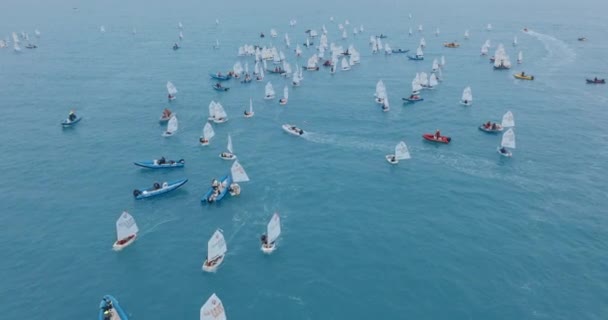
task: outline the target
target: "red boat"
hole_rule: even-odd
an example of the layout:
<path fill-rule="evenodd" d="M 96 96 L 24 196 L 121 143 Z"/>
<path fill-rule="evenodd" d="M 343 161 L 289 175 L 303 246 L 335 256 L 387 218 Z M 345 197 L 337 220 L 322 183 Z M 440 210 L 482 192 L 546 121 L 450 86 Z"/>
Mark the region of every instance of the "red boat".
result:
<path fill-rule="evenodd" d="M 438 138 L 436 138 L 434 134 L 423 134 L 422 136 L 425 140 L 433 142 L 442 143 L 446 144 L 450 143 L 451 139 L 450 137 L 446 136 L 441 136 Z"/>

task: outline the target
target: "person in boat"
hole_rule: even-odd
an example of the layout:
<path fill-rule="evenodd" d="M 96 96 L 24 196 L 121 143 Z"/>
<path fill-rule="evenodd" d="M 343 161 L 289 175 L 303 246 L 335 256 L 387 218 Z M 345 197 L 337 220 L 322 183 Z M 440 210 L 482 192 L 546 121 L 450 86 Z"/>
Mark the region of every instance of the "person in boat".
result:
<path fill-rule="evenodd" d="M 499 150 L 499 152 L 503 154 L 507 154 L 508 152 L 506 148 L 505 147 L 501 147 Z"/>
<path fill-rule="evenodd" d="M 171 111 L 169 109 L 165 108 L 163 111 L 163 118 L 169 118 L 171 115 Z"/>
<path fill-rule="evenodd" d="M 75 120 L 77 118 L 74 111 L 70 111 L 69 115 L 68 116 L 69 121 L 71 122 Z"/>
<path fill-rule="evenodd" d="M 492 123 L 491 129 L 493 130 L 497 130 L 497 124 L 496 123 Z"/>
<path fill-rule="evenodd" d="M 219 183 L 217 179 L 213 179 L 212 182 L 212 184 L 211 185 L 213 189 L 217 189 L 219 187 Z"/>
<path fill-rule="evenodd" d="M 205 137 L 201 137 L 199 140 L 201 144 L 202 143 L 205 144 L 209 142 L 209 140 L 204 138 Z"/>
<path fill-rule="evenodd" d="M 488 122 L 484 124 L 484 128 L 489 129 L 491 126 L 492 125 L 490 121 L 488 121 Z"/>
<path fill-rule="evenodd" d="M 522 78 L 523 77 L 525 76 L 525 72 L 522 71 L 521 74 Z"/>
<path fill-rule="evenodd" d="M 264 38 L 265 37 L 264 33 L 260 33 L 260 38 Z"/>
<path fill-rule="evenodd" d="M 161 187 L 160 183 L 156 182 L 153 184 L 153 189 L 156 190 L 162 189 L 161 188 Z"/>
<path fill-rule="evenodd" d="M 465 105 L 468 104 L 468 100 L 464 99 L 466 100 L 463 101 Z"/>
<path fill-rule="evenodd" d="M 281 103 L 285 103 L 288 101 L 286 99 L 282 98 L 278 101 Z"/>
<path fill-rule="evenodd" d="M 218 71 L 217 73 L 217 77 L 222 77 L 222 73 Z"/>
<path fill-rule="evenodd" d="M 221 122 L 224 121 L 225 118 L 221 117 L 219 118 L 216 119 L 216 120 Z"/>
<path fill-rule="evenodd" d="M 248 111 L 246 110 L 245 109 L 244 114 L 245 116 L 249 116 L 250 115 Z"/>
<path fill-rule="evenodd" d="M 267 236 L 266 234 L 262 234 L 262 236 L 260 238 L 261 242 L 263 246 L 267 246 L 268 245 L 267 240 Z"/>
<path fill-rule="evenodd" d="M 221 155 L 221 157 L 226 158 L 231 158 L 232 156 L 232 154 L 227 152 L 222 152 Z"/>
<path fill-rule="evenodd" d="M 441 138 L 441 134 L 439 129 L 437 129 L 434 135 L 434 138 L 437 140 Z"/>
<path fill-rule="evenodd" d="M 397 160 L 396 161 L 396 156 L 394 155 L 392 155 L 390 159 L 391 162 L 396 162 Z"/>
<path fill-rule="evenodd" d="M 173 47 L 174 50 L 177 50 L 179 47 L 177 43 L 175 43 Z"/>
<path fill-rule="evenodd" d="M 217 88 L 222 88 L 221 84 L 219 82 L 215 85 L 216 87 Z"/>
<path fill-rule="evenodd" d="M 247 74 L 246 72 L 245 76 L 244 81 L 247 82 L 251 80 L 251 78 L 248 72 Z"/>
<path fill-rule="evenodd" d="M 598 82 L 598 80 L 596 76 L 594 79 L 594 82 Z"/>
<path fill-rule="evenodd" d="M 162 157 L 159 159 L 158 158 L 157 164 L 161 165 L 166 163 L 166 160 L 164 156 Z"/>

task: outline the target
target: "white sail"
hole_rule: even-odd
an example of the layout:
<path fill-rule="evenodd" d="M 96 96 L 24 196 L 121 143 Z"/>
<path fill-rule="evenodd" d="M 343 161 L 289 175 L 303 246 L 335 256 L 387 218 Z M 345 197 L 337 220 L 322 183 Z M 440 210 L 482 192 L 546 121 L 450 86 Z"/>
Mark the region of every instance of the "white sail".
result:
<path fill-rule="evenodd" d="M 375 94 L 376 97 L 380 97 L 383 96 L 386 89 L 384 84 L 382 80 L 379 80 L 376 85 L 376 89 Z"/>
<path fill-rule="evenodd" d="M 12 32 L 12 35 L 13 43 L 19 43 L 20 41 L 18 35 L 14 32 Z"/>
<path fill-rule="evenodd" d="M 469 39 L 469 30 L 465 30 L 464 34 L 464 38 L 467 39 Z"/>
<path fill-rule="evenodd" d="M 209 118 L 210 120 L 215 118 L 215 113 L 216 105 L 215 101 L 211 101 L 208 107 L 209 113 Z"/>
<path fill-rule="evenodd" d="M 248 176 L 244 169 L 240 164 L 238 161 L 235 161 L 232 166 L 231 169 L 231 175 L 234 182 L 245 182 L 250 181 Z"/>
<path fill-rule="evenodd" d="M 411 158 L 407 145 L 405 144 L 406 143 L 402 141 L 396 145 L 395 150 L 395 158 L 398 160 L 402 160 L 409 159 Z"/>
<path fill-rule="evenodd" d="M 183 34 L 181 30 L 179 33 L 179 39 L 183 39 Z"/>
<path fill-rule="evenodd" d="M 234 153 L 233 150 L 233 146 L 231 136 L 229 133 L 228 138 L 227 149 L 230 153 Z"/>
<path fill-rule="evenodd" d="M 318 57 L 315 53 L 307 62 L 307 68 L 310 69 L 315 69 L 317 66 L 318 61 Z"/>
<path fill-rule="evenodd" d="M 271 29 L 270 32 L 270 34 L 272 38 L 276 38 L 277 36 L 278 35 L 276 30 L 275 29 Z"/>
<path fill-rule="evenodd" d="M 517 46 L 518 43 L 517 36 L 514 36 L 513 45 L 513 46 Z"/>
<path fill-rule="evenodd" d="M 209 141 L 211 139 L 215 136 L 215 132 L 214 132 L 213 128 L 209 122 L 206 122 L 206 123 L 203 129 L 203 138 Z"/>
<path fill-rule="evenodd" d="M 418 31 L 421 32 L 423 31 L 423 26 L 421 25 L 418 26 Z"/>
<path fill-rule="evenodd" d="M 300 78 L 296 68 L 296 72 L 293 73 L 293 75 L 292 80 L 293 84 L 298 85 L 300 82 Z"/>
<path fill-rule="evenodd" d="M 116 224 L 117 240 L 121 240 L 137 234 L 139 230 L 135 220 L 128 212 L 124 211 L 118 219 L 117 218 Z"/>
<path fill-rule="evenodd" d="M 423 53 L 422 47 L 419 46 L 417 49 L 416 54 L 417 57 L 423 57 L 424 54 Z"/>
<path fill-rule="evenodd" d="M 346 57 L 343 57 L 341 62 L 341 66 L 342 70 L 350 70 L 350 65 L 347 60 Z"/>
<path fill-rule="evenodd" d="M 433 62 L 432 67 L 432 71 L 437 71 L 439 68 L 439 64 L 437 59 L 434 59 Z"/>
<path fill-rule="evenodd" d="M 175 115 L 172 115 L 169 121 L 168 122 L 166 132 L 170 134 L 171 134 L 175 133 L 178 129 L 178 121 Z"/>
<path fill-rule="evenodd" d="M 260 73 L 260 67 L 259 62 L 256 61 L 256 62 L 254 66 L 254 73 L 255 75 L 259 75 Z"/>
<path fill-rule="evenodd" d="M 489 47 L 484 44 L 483 46 L 482 44 L 481 50 L 481 54 L 483 55 L 487 55 Z"/>
<path fill-rule="evenodd" d="M 172 83 L 173 82 L 168 81 L 166 85 L 168 93 L 171 95 L 176 95 L 174 94 L 178 93 L 178 92 L 176 88 Z"/>
<path fill-rule="evenodd" d="M 436 77 L 435 73 L 432 73 L 429 79 L 429 87 L 434 87 L 438 85 L 437 75 Z"/>
<path fill-rule="evenodd" d="M 437 37 L 440 33 L 440 29 L 438 28 L 437 28 L 435 34 Z"/>
<path fill-rule="evenodd" d="M 286 101 L 288 98 L 288 88 L 289 87 L 285 86 L 283 92 L 283 97 Z"/>
<path fill-rule="evenodd" d="M 515 125 L 514 121 L 514 117 L 511 111 L 508 111 L 503 115 L 502 120 L 501 126 L 504 128 L 510 127 L 514 127 Z"/>
<path fill-rule="evenodd" d="M 275 91 L 270 81 L 266 84 L 265 89 L 265 96 L 270 97 L 270 96 L 274 97 L 275 95 Z"/>
<path fill-rule="evenodd" d="M 284 37 L 284 39 L 286 47 L 290 47 L 290 40 L 288 34 L 286 33 Z"/>
<path fill-rule="evenodd" d="M 279 213 L 274 213 L 271 219 L 267 225 L 267 243 L 271 244 L 272 243 L 276 241 L 280 235 L 281 231 L 280 218 L 278 214 Z"/>
<path fill-rule="evenodd" d="M 413 34 L 412 28 L 409 28 L 408 33 L 410 36 Z"/>
<path fill-rule="evenodd" d="M 225 240 L 221 230 L 217 229 L 208 242 L 208 246 L 207 261 L 211 261 L 225 254 L 227 250 L 227 248 Z"/>
<path fill-rule="evenodd" d="M 419 75 L 419 81 L 422 87 L 428 86 L 428 76 L 425 72 L 421 72 Z"/>
<path fill-rule="evenodd" d="M 345 28 L 342 33 L 342 39 L 347 39 L 348 36 Z"/>
<path fill-rule="evenodd" d="M 418 92 L 422 89 L 422 85 L 421 87 L 418 77 L 415 77 L 412 81 L 412 92 Z"/>
<path fill-rule="evenodd" d="M 35 32 L 36 37 L 40 37 L 41 34 L 39 30 L 37 29 L 33 32 Z"/>
<path fill-rule="evenodd" d="M 207 300 L 200 310 L 200 320 L 227 320 L 224 308 L 222 302 L 214 292 L 211 297 Z"/>
<path fill-rule="evenodd" d="M 472 103 L 473 99 L 471 88 L 472 87 L 468 86 L 463 90 L 462 98 L 462 102 L 467 101 L 468 104 Z"/>
<path fill-rule="evenodd" d="M 516 149 L 515 136 L 514 132 L 511 128 L 505 132 L 502 137 L 501 146 L 507 148 Z"/>
<path fill-rule="evenodd" d="M 426 42 L 424 38 L 421 38 L 420 41 L 419 45 L 421 46 L 419 47 L 424 47 L 422 48 L 426 47 Z"/>
<path fill-rule="evenodd" d="M 446 63 L 445 56 L 441 56 L 440 62 L 440 66 L 441 68 L 445 67 Z"/>
<path fill-rule="evenodd" d="M 218 102 L 215 105 L 214 115 L 216 119 L 224 118 L 225 120 L 227 117 L 227 115 L 222 105 Z"/>
<path fill-rule="evenodd" d="M 524 62 L 523 61 L 523 55 L 522 51 L 519 51 L 518 56 L 517 62 L 520 63 Z"/>

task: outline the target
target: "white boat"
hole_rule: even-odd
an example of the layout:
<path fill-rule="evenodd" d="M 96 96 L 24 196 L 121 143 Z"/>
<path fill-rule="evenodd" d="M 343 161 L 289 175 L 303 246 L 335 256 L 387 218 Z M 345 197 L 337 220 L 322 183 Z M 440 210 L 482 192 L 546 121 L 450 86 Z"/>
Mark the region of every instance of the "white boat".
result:
<path fill-rule="evenodd" d="M 183 26 L 181 22 L 178 22 L 178 27 L 179 29 L 183 29 Z"/>
<path fill-rule="evenodd" d="M 491 24 L 487 24 L 486 30 L 489 31 L 493 30 L 492 29 L 492 25 Z"/>
<path fill-rule="evenodd" d="M 391 164 L 396 164 L 400 161 L 398 160 L 404 160 L 409 159 L 411 158 L 407 145 L 402 141 L 396 145 L 395 150 L 395 154 L 390 154 L 385 156 L 386 160 Z"/>
<path fill-rule="evenodd" d="M 180 31 L 178 36 L 181 41 L 183 39 L 183 35 L 182 31 Z"/>
<path fill-rule="evenodd" d="M 219 299 L 214 292 L 211 297 L 207 300 L 200 310 L 200 320 L 227 320 L 223 305 L 220 299 Z"/>
<path fill-rule="evenodd" d="M 346 57 L 343 57 L 341 61 L 341 67 L 342 71 L 347 71 L 351 69 L 350 66 L 350 65 L 347 60 Z"/>
<path fill-rule="evenodd" d="M 426 42 L 424 38 L 421 38 L 420 40 L 419 47 L 424 48 L 426 47 Z"/>
<path fill-rule="evenodd" d="M 246 118 L 250 118 L 254 116 L 253 106 L 251 97 L 250 99 L 250 102 L 249 111 L 245 111 L 244 113 L 244 117 Z"/>
<path fill-rule="evenodd" d="M 20 52 L 22 51 L 21 47 L 20 47 L 18 42 L 14 42 L 13 44 L 13 48 L 15 52 Z"/>
<path fill-rule="evenodd" d="M 495 50 L 494 59 L 494 69 L 509 69 L 511 68 L 511 64 L 510 59 L 504 48 L 503 44 L 499 44 L 496 51 Z"/>
<path fill-rule="evenodd" d="M 177 132 L 178 128 L 178 121 L 174 113 L 169 120 L 167 124 L 167 128 L 165 132 L 161 136 L 168 137 L 172 136 Z"/>
<path fill-rule="evenodd" d="M 212 121 L 217 124 L 223 123 L 227 121 L 228 121 L 228 117 L 221 103 L 217 102 L 214 106 L 214 117 Z"/>
<path fill-rule="evenodd" d="M 272 217 L 267 225 L 267 229 L 266 234 L 262 236 L 262 243 L 261 248 L 262 252 L 269 254 L 273 252 L 276 248 L 276 241 L 281 233 L 281 229 L 280 218 L 278 213 L 274 213 Z"/>
<path fill-rule="evenodd" d="M 319 70 L 318 62 L 319 60 L 317 54 L 315 54 L 309 58 L 307 62 L 307 66 L 306 69 L 310 71 L 315 71 Z"/>
<path fill-rule="evenodd" d="M 215 101 L 211 101 L 208 107 L 209 114 L 208 119 L 209 121 L 213 121 L 215 118 L 215 108 L 216 104 Z"/>
<path fill-rule="evenodd" d="M 434 59 L 432 65 L 432 72 L 434 72 L 438 70 L 439 68 L 439 64 L 437 59 Z"/>
<path fill-rule="evenodd" d="M 515 136 L 513 129 L 511 128 L 505 132 L 502 137 L 501 143 L 501 147 L 498 147 L 497 150 L 498 153 L 505 157 L 511 157 L 512 153 L 509 149 L 516 149 Z"/>
<path fill-rule="evenodd" d="M 113 246 L 113 251 L 119 251 L 131 244 L 136 240 L 137 234 L 139 230 L 135 220 L 128 212 L 124 211 L 118 219 L 117 218 L 116 225 L 117 239 Z"/>
<path fill-rule="evenodd" d="M 518 41 L 517 36 L 514 36 L 513 42 L 513 46 L 517 46 L 518 45 Z"/>
<path fill-rule="evenodd" d="M 232 182 L 229 187 L 229 192 L 231 196 L 236 196 L 240 195 L 241 191 L 240 185 L 238 185 L 238 182 L 246 182 L 250 180 L 247 174 L 243 168 L 238 161 L 235 161 L 231 167 L 231 174 Z"/>
<path fill-rule="evenodd" d="M 422 89 L 422 87 L 420 83 L 420 79 L 419 74 L 416 74 L 416 75 L 412 81 L 411 86 L 412 84 L 412 94 L 414 95 L 418 95 Z"/>
<path fill-rule="evenodd" d="M 223 261 L 226 253 L 227 249 L 226 243 L 221 229 L 217 229 L 208 242 L 208 250 L 207 257 L 202 266 L 202 270 L 208 272 L 212 272 L 216 271 Z"/>
<path fill-rule="evenodd" d="M 270 34 L 272 38 L 276 38 L 278 35 L 277 31 L 275 29 L 271 29 L 270 32 Z"/>
<path fill-rule="evenodd" d="M 379 80 L 376 85 L 376 89 L 374 95 L 376 97 L 376 101 L 377 103 L 381 103 L 384 101 L 380 100 L 384 97 L 386 90 L 386 88 L 382 80 Z"/>
<path fill-rule="evenodd" d="M 288 133 L 292 135 L 299 136 L 303 135 L 305 132 L 305 131 L 293 125 L 289 124 L 283 124 L 282 127 L 283 130 Z"/>
<path fill-rule="evenodd" d="M 101 33 L 105 33 L 106 29 L 105 30 L 105 26 L 100 26 L 100 31 Z"/>
<path fill-rule="evenodd" d="M 270 81 L 266 84 L 265 89 L 265 94 L 264 99 L 269 100 L 274 99 L 275 97 L 275 92 L 273 87 Z"/>
<path fill-rule="evenodd" d="M 416 54 L 416 58 L 423 58 L 424 56 L 424 54 L 421 46 L 419 46 L 418 48 L 417 46 Z"/>
<path fill-rule="evenodd" d="M 508 111 L 503 115 L 501 124 L 502 128 L 506 128 L 513 127 L 515 126 L 514 117 L 511 111 Z"/>
<path fill-rule="evenodd" d="M 439 67 L 442 68 L 444 68 L 446 64 L 445 56 L 441 56 Z"/>
<path fill-rule="evenodd" d="M 464 39 L 469 39 L 470 35 L 469 37 L 469 30 L 465 30 L 464 35 Z"/>
<path fill-rule="evenodd" d="M 423 26 L 420 24 L 418 27 L 418 32 L 422 32 L 423 30 Z"/>
<path fill-rule="evenodd" d="M 520 64 L 523 62 L 523 55 L 522 51 L 519 51 L 518 56 L 517 63 Z"/>
<path fill-rule="evenodd" d="M 388 43 L 385 43 L 384 49 L 385 51 L 385 55 L 391 55 L 392 53 L 392 49 Z"/>
<path fill-rule="evenodd" d="M 286 47 L 290 47 L 290 41 L 289 37 L 287 33 L 286 32 L 284 37 L 285 45 Z"/>
<path fill-rule="evenodd" d="M 461 100 L 461 104 L 464 105 L 468 106 L 472 105 L 473 99 L 471 88 L 472 87 L 468 86 L 463 90 L 463 92 Z"/>
<path fill-rule="evenodd" d="M 292 85 L 295 87 L 299 86 L 300 84 L 300 79 L 298 71 L 298 69 L 295 70 L 297 71 L 293 73 L 292 81 Z"/>
<path fill-rule="evenodd" d="M 437 28 L 435 34 L 437 37 L 440 33 L 440 29 L 438 28 Z"/>
<path fill-rule="evenodd" d="M 176 97 L 176 95 L 178 92 L 176 88 L 173 84 L 172 82 L 168 81 L 166 85 L 167 90 L 168 94 L 168 99 L 170 100 L 174 100 Z"/>
<path fill-rule="evenodd" d="M 279 102 L 282 105 L 286 105 L 288 101 L 288 88 L 289 87 L 285 86 L 283 92 L 283 98 L 280 99 Z"/>
<path fill-rule="evenodd" d="M 202 146 L 206 146 L 210 144 L 210 141 L 215 135 L 213 128 L 209 122 L 206 122 L 204 126 L 202 134 L 200 138 L 199 137 L 199 141 Z"/>
<path fill-rule="evenodd" d="M 437 77 L 435 73 L 432 73 L 429 79 L 428 86 L 427 88 L 429 89 L 433 89 L 438 85 L 438 81 Z"/>
<path fill-rule="evenodd" d="M 412 36 L 413 33 L 412 28 L 409 28 L 408 33 L 409 36 Z"/>
<path fill-rule="evenodd" d="M 230 134 L 228 135 L 227 152 L 222 152 L 219 156 L 221 159 L 226 160 L 234 160 L 238 157 L 234 154 L 233 149 L 233 148 L 231 136 Z"/>
<path fill-rule="evenodd" d="M 296 55 L 297 56 L 301 56 L 302 52 L 301 48 L 300 47 L 299 45 L 300 44 L 296 45 L 296 47 L 294 51 Z"/>

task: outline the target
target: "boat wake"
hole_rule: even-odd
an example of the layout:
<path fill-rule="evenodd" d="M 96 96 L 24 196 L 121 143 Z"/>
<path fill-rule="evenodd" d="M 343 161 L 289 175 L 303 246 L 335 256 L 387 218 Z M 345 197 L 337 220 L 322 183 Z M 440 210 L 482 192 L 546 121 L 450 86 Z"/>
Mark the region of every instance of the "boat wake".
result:
<path fill-rule="evenodd" d="M 395 146 L 387 143 L 383 144 L 370 140 L 366 140 L 358 137 L 333 135 L 310 132 L 308 132 L 301 137 L 313 143 L 326 144 L 351 149 L 356 149 L 366 151 L 380 151 L 384 152 L 392 150 Z"/>
<path fill-rule="evenodd" d="M 172 217 L 174 218 L 167 219 L 159 222 L 150 228 L 145 230 L 144 232 L 140 232 L 140 233 L 138 236 L 141 238 L 150 233 L 151 233 L 157 228 L 162 225 L 172 222 L 176 221 L 179 219 L 176 217 Z"/>
<path fill-rule="evenodd" d="M 552 36 L 544 34 L 529 30 L 525 33 L 535 38 L 541 42 L 544 46 L 548 53 L 548 55 L 542 60 L 550 66 L 552 70 L 567 64 L 574 62 L 576 57 L 576 53 L 563 41 Z"/>

